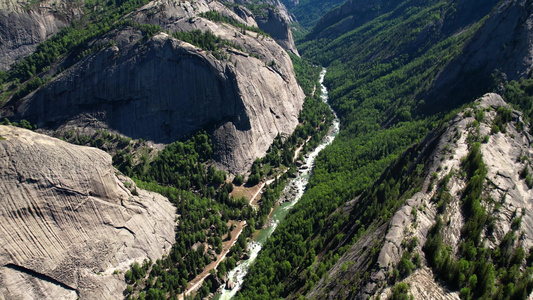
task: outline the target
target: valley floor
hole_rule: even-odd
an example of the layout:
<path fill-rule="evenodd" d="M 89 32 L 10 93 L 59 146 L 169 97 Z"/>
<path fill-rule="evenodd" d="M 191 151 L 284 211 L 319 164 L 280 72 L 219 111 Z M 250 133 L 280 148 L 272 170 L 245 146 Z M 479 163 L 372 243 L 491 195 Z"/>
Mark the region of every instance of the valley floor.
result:
<path fill-rule="evenodd" d="M 239 221 L 241 222 L 233 221 L 229 221 L 228 225 L 232 224 L 236 226 L 231 233 L 231 240 L 223 242 L 223 249 L 221 253 L 217 255 L 217 259 L 206 266 L 202 273 L 198 274 L 194 279 L 190 281 L 188 286 L 184 294 L 187 296 L 191 293 L 195 291 L 200 288 L 204 280 L 209 276 L 211 271 L 217 268 L 220 263 L 224 260 L 227 254 L 231 248 L 235 243 L 241 234 L 243 229 L 246 225 L 246 221 Z M 178 299 L 183 300 L 183 294 L 181 294 Z M 227 238 L 227 234 L 226 236 L 223 238 Z"/>

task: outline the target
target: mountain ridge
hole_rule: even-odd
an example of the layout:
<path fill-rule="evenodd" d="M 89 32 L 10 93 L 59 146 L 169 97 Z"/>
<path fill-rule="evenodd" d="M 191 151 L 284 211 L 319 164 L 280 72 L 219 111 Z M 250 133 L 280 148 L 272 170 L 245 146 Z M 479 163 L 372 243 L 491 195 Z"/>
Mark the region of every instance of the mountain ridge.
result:
<path fill-rule="evenodd" d="M 423 183 L 418 192 L 406 197 L 405 202 L 388 222 L 371 231 L 354 244 L 332 268 L 328 276 L 329 280 L 321 280 L 307 296 L 334 298 L 347 295 L 351 290 L 343 290 L 346 286 L 353 285 L 358 286 L 358 293 L 349 295 L 359 298 L 370 297 L 390 298 L 394 284 L 398 279 L 393 279 L 394 270 L 402 270 L 400 266 L 404 253 L 420 255 L 422 262 L 400 280 L 410 284 L 409 290 L 414 297 L 435 297 L 441 299 L 459 299 L 459 292 L 451 290 L 434 279 L 440 276 L 429 267 L 427 255 L 423 250 L 437 215 L 442 214 L 438 195 L 440 187 L 437 183 L 445 178 L 450 184 L 446 187 L 452 198 L 447 202 L 444 215 L 450 222 L 443 237 L 444 243 L 451 246 L 455 255 L 460 255 L 461 228 L 466 222 L 460 207 L 463 191 L 467 185 L 465 178 L 459 174 L 469 150 L 468 142 L 469 134 L 474 128 L 470 125 L 475 120 L 474 109 L 486 110 L 484 121 L 480 123 L 480 135 L 489 137 L 487 143 L 482 144 L 482 153 L 488 169 L 487 182 L 484 189 L 491 198 L 497 201 L 505 195 L 502 206 L 493 212 L 498 215 L 492 240 L 488 242 L 496 248 L 509 232 L 522 230 L 525 234 L 517 244 L 526 249 L 533 244 L 530 222 L 523 222 L 523 227 L 512 229 L 513 212 L 527 207 L 527 201 L 533 197 L 532 191 L 520 177 L 518 173 L 510 174 L 507 170 L 522 170 L 528 163 L 523 157 L 532 155 L 529 145 L 531 139 L 526 128 L 521 132 L 514 129 L 521 122 L 520 113 L 513 111 L 512 123 L 506 124 L 507 134 L 491 133 L 491 125 L 497 117 L 498 107 L 509 107 L 498 94 L 487 94 L 476 102 L 472 108 L 468 108 L 453 118 L 442 132 L 430 135 L 419 145 L 427 145 L 429 151 L 420 153 L 420 157 L 426 157 L 422 178 Z M 369 272 L 365 265 L 346 263 L 352 260 L 361 259 L 361 251 L 370 235 L 380 240 L 378 255 L 373 257 L 368 282 L 360 279 L 362 286 L 350 279 L 350 274 Z M 348 278 L 349 284 L 338 285 L 334 283 Z M 377 181 L 375 188 L 388 179 Z M 529 210 L 524 218 L 531 219 Z M 431 141 L 435 144 L 434 148 L 426 141 Z M 490 186 L 495 184 L 498 188 L 494 189 Z M 414 244 L 407 246 L 414 239 Z"/>

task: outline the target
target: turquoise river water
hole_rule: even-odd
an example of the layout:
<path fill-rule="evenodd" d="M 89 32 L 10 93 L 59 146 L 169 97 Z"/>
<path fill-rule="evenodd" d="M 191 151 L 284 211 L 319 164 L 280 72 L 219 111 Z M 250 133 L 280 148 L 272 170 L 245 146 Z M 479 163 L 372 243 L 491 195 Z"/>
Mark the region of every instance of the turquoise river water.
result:
<path fill-rule="evenodd" d="M 324 138 L 321 144 L 312 152 L 305 156 L 304 163 L 298 170 L 298 176 L 290 181 L 282 192 L 282 197 L 289 195 L 294 199 L 276 207 L 271 215 L 267 226 L 256 234 L 254 240 L 248 243 L 249 259 L 240 262 L 240 264 L 228 272 L 228 278 L 234 285 L 233 289 L 226 289 L 224 285 L 220 287 L 219 292 L 213 299 L 220 299 L 224 300 L 233 298 L 240 288 L 249 268 L 253 263 L 257 257 L 262 247 L 275 230 L 277 226 L 285 217 L 289 211 L 298 201 L 304 193 L 312 171 L 316 157 L 326 146 L 332 143 L 339 131 L 340 123 L 336 115 L 329 133 Z M 326 88 L 323 84 L 324 77 L 327 69 L 323 69 L 320 75 L 320 86 L 322 93 L 322 100 L 327 103 L 328 97 L 328 92 Z"/>

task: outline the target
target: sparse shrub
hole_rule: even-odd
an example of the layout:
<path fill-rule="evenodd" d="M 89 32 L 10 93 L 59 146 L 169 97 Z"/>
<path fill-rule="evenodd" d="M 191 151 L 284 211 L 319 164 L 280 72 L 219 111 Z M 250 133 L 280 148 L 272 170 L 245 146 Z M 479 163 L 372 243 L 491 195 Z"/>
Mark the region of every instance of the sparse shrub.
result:
<path fill-rule="evenodd" d="M 531 174 L 528 174 L 525 179 L 526 184 L 530 189 L 533 188 L 533 176 L 532 178 Z"/>
<path fill-rule="evenodd" d="M 465 287 L 461 289 L 460 292 L 461 299 L 471 299 L 471 292 L 470 288 L 466 287 Z"/>
<path fill-rule="evenodd" d="M 243 176 L 239 175 L 236 175 L 233 181 L 233 183 L 237 186 L 238 186 L 242 185 L 244 181 Z"/>
<path fill-rule="evenodd" d="M 480 123 L 484 121 L 485 117 L 485 112 L 482 110 L 477 110 L 475 116 L 476 121 L 480 122 Z"/>
<path fill-rule="evenodd" d="M 403 251 L 402 258 L 398 264 L 398 270 L 400 274 L 402 277 L 406 277 L 412 273 L 415 268 L 415 266 L 411 260 L 411 253 L 407 251 Z"/>
<path fill-rule="evenodd" d="M 392 290 L 391 300 L 408 300 L 413 298 L 413 297 L 409 295 L 409 287 L 407 283 L 402 282 L 395 285 Z"/>
<path fill-rule="evenodd" d="M 500 130 L 499 126 L 498 126 L 495 124 L 493 124 L 491 128 L 491 134 L 496 134 L 500 132 Z"/>
<path fill-rule="evenodd" d="M 518 132 L 522 132 L 524 128 L 524 123 L 520 121 L 515 124 L 516 129 Z"/>
<path fill-rule="evenodd" d="M 521 217 L 515 217 L 512 222 L 511 226 L 512 230 L 517 230 L 519 229 L 521 225 L 522 219 Z"/>

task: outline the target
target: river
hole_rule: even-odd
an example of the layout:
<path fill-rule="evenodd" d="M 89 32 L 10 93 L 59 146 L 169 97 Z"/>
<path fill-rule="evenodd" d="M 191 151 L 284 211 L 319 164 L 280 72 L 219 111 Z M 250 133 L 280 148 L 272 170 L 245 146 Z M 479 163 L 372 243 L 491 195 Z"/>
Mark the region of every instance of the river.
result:
<path fill-rule="evenodd" d="M 278 225 L 285 217 L 291 208 L 297 203 L 304 193 L 310 177 L 317 156 L 326 146 L 332 143 L 339 131 L 340 126 L 340 122 L 334 111 L 335 117 L 329 132 L 324 138 L 321 144 L 305 157 L 303 165 L 299 168 L 297 177 L 290 180 L 282 192 L 282 197 L 289 195 L 294 199 L 275 208 L 270 217 L 267 227 L 259 231 L 254 240 L 248 243 L 249 259 L 240 262 L 238 266 L 228 272 L 228 279 L 234 283 L 233 289 L 229 290 L 223 286 L 219 289 L 220 295 L 215 296 L 215 299 L 223 299 L 221 300 L 231 299 L 239 290 L 251 264 L 253 264 L 266 240 L 270 237 Z M 327 69 L 323 69 L 320 74 L 320 84 L 322 100 L 327 103 L 328 97 L 328 92 L 326 88 L 323 84 L 324 77 Z"/>

